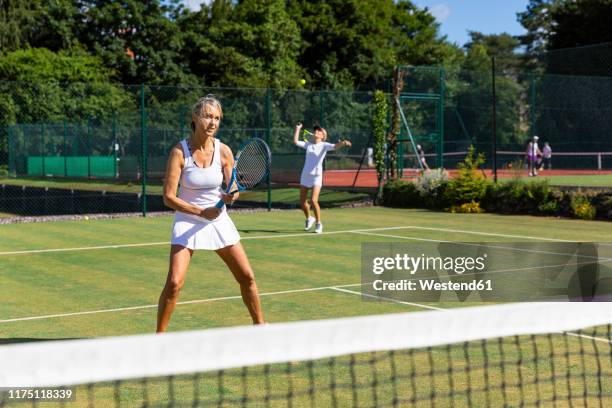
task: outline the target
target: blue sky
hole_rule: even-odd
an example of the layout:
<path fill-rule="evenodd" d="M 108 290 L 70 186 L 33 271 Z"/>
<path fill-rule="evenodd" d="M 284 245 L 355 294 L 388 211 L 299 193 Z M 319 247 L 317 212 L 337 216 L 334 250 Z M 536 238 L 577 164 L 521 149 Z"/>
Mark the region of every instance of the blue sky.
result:
<path fill-rule="evenodd" d="M 525 31 L 516 18 L 516 13 L 526 10 L 528 0 L 413 0 L 418 7 L 427 7 L 440 24 L 440 31 L 452 42 L 463 45 L 469 40 L 468 31 L 479 31 L 485 34 L 498 34 L 504 32 L 514 35 L 524 34 Z"/>
<path fill-rule="evenodd" d="M 462 46 L 468 41 L 468 30 L 479 31 L 485 34 L 495 34 L 506 32 L 512 35 L 524 34 L 524 28 L 517 22 L 516 13 L 525 10 L 529 0 L 412 0 L 416 5 L 422 8 L 427 6 L 440 24 L 441 34 L 446 35 L 450 41 Z M 200 3 L 207 3 L 211 0 L 183 0 L 184 4 L 192 9 L 197 10 Z"/>

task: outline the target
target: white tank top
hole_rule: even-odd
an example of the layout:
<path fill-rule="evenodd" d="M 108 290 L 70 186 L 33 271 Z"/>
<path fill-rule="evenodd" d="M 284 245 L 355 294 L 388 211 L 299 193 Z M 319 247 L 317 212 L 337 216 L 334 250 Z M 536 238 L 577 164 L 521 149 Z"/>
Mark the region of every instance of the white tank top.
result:
<path fill-rule="evenodd" d="M 187 143 L 185 139 L 181 141 L 184 154 L 184 166 L 181 173 L 178 197 L 187 202 L 203 208 L 214 206 L 219 200 L 223 191 L 221 187 L 223 180 L 223 174 L 220 155 L 220 146 L 221 142 L 217 139 L 214 139 L 214 150 L 212 163 L 209 167 L 203 168 L 196 165 Z"/>

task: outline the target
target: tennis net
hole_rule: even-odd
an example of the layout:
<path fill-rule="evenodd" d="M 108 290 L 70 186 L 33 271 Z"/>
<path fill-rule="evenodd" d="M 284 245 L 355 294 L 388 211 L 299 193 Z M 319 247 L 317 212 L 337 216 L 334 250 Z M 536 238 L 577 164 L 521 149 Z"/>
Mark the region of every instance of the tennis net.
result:
<path fill-rule="evenodd" d="M 343 406 L 371 407 L 388 406 L 609 406 L 612 396 L 611 308 L 606 303 L 530 303 L 472 307 L 435 311 L 274 324 L 262 327 L 234 327 L 191 332 L 9 345 L 0 347 L 0 386 L 21 389 L 29 387 L 73 386 L 77 406 L 276 406 L 312 407 Z M 13 406 L 8 389 L 3 388 L 0 405 Z"/>

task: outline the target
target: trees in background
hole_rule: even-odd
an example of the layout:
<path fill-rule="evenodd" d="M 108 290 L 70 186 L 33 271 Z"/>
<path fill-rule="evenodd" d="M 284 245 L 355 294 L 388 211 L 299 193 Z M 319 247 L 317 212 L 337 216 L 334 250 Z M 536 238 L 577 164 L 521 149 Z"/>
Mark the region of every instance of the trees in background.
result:
<path fill-rule="evenodd" d="M 214 0 L 195 12 L 184 8 L 179 0 L 162 1 L 158 0 L 68 0 L 34 1 L 0 0 L 0 46 L 3 53 L 25 48 L 45 48 L 54 52 L 80 50 L 99 57 L 105 67 L 111 70 L 113 80 L 126 84 L 203 84 L 217 86 L 233 86 L 299 88 L 303 77 L 309 87 L 339 89 L 369 88 L 388 79 L 395 65 L 439 64 L 460 54 L 460 50 L 439 36 L 437 23 L 428 11 L 418 8 L 408 0 L 313 0 Z"/>

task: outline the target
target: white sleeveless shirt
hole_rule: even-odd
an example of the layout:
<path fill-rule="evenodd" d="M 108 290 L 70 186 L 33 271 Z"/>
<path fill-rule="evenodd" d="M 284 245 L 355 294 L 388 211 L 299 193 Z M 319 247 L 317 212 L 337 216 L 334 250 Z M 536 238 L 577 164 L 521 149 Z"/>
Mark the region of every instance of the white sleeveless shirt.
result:
<path fill-rule="evenodd" d="M 179 190 L 178 197 L 183 200 L 191 204 L 204 208 L 213 206 L 220 200 L 223 191 L 221 187 L 223 180 L 223 173 L 220 155 L 220 146 L 221 142 L 217 139 L 214 139 L 214 150 L 212 162 L 208 167 L 202 168 L 197 165 L 191 153 L 186 140 L 181 141 L 184 154 L 184 164 L 179 183 Z"/>
<path fill-rule="evenodd" d="M 229 216 L 224 205 L 218 217 L 213 220 L 208 220 L 199 216 L 176 211 L 172 231 L 171 243 L 195 250 L 198 249 L 215 250 L 236 244 L 240 241 L 240 236 L 235 226 Z M 193 158 L 187 144 L 186 140 L 181 141 L 185 159 L 180 179 L 180 184 L 178 197 L 185 201 L 202 208 L 213 207 L 221 197 L 223 191 L 221 187 L 223 180 L 223 174 L 220 153 L 220 147 L 221 143 L 218 139 L 214 139 L 214 151 L 211 166 L 204 168 L 198 167 Z"/>

